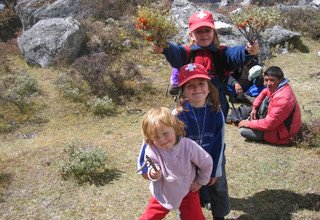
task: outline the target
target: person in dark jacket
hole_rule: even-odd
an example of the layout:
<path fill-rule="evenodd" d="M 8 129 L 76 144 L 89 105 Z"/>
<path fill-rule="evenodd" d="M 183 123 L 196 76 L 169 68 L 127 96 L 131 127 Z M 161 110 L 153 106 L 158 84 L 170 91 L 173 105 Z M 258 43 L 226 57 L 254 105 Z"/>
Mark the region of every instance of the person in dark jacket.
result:
<path fill-rule="evenodd" d="M 219 100 L 225 117 L 227 116 L 229 108 L 225 92 L 226 86 L 230 72 L 238 67 L 247 63 L 259 52 L 259 47 L 258 43 L 250 44 L 243 46 L 237 46 L 231 47 L 225 46 L 221 46 L 215 26 L 212 13 L 208 11 L 198 11 L 190 16 L 189 21 L 189 32 L 192 43 L 186 46 L 179 45 L 170 41 L 167 47 L 163 48 L 157 45 L 153 45 L 153 49 L 155 53 L 160 53 L 164 54 L 167 60 L 173 68 L 179 69 L 183 66 L 189 63 L 197 63 L 203 65 L 210 75 L 211 83 L 219 90 Z"/>

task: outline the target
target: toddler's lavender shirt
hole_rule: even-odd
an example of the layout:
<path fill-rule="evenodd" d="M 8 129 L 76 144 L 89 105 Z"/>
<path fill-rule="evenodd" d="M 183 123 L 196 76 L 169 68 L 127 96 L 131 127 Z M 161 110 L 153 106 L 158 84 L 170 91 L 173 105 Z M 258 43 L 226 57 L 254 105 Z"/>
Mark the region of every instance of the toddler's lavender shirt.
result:
<path fill-rule="evenodd" d="M 169 210 L 178 209 L 184 197 L 189 193 L 191 184 L 195 179 L 200 185 L 205 185 L 209 182 L 212 170 L 212 159 L 210 155 L 195 142 L 188 138 L 182 138 L 177 145 L 176 145 L 170 150 L 161 149 L 151 145 L 147 146 L 146 153 L 161 169 L 162 175 L 160 179 L 156 181 L 151 181 L 150 186 L 150 190 L 152 194 L 163 207 Z M 198 167 L 198 171 L 196 175 L 196 167 Z"/>

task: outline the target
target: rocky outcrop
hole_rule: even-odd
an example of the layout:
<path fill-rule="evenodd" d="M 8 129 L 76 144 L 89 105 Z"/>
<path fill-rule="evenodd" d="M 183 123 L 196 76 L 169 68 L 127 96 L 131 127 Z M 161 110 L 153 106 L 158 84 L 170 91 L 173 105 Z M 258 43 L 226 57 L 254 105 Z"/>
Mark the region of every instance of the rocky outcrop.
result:
<path fill-rule="evenodd" d="M 53 64 L 56 59 L 61 59 L 66 60 L 71 62 L 75 59 L 77 55 L 80 50 L 84 37 L 84 31 L 79 22 L 70 17 L 68 18 L 57 18 L 45 19 L 38 22 L 28 30 L 23 32 L 21 36 L 18 39 L 18 45 L 28 64 L 40 65 L 42 67 L 46 67 Z"/>
<path fill-rule="evenodd" d="M 22 0 L 17 3 L 15 8 L 16 12 L 20 18 L 22 25 L 24 30 L 28 30 L 30 28 L 39 21 L 44 19 L 53 18 L 63 18 L 72 17 L 79 20 L 90 15 L 90 10 L 82 8 L 81 0 L 59 0 L 55 1 L 50 5 L 50 1 L 40 0 Z"/>

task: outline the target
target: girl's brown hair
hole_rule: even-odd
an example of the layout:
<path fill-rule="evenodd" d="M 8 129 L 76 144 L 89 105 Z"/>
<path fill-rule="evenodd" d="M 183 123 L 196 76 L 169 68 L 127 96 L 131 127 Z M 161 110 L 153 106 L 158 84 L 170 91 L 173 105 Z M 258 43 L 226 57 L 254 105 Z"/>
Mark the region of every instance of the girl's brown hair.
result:
<path fill-rule="evenodd" d="M 172 127 L 175 131 L 178 141 L 181 137 L 185 136 L 185 125 L 182 121 L 177 118 L 172 114 L 171 110 L 165 107 L 154 107 L 156 108 L 151 108 L 144 116 L 142 120 L 142 130 L 144 137 L 145 142 L 148 144 L 152 144 L 152 138 L 156 136 L 157 135 L 156 126 L 162 123 L 163 124 L 167 126 Z"/>
<path fill-rule="evenodd" d="M 211 111 L 221 111 L 221 109 L 219 99 L 219 93 L 217 89 L 213 86 L 209 80 L 204 79 L 202 79 L 207 81 L 208 85 L 209 92 L 206 98 L 206 103 L 210 105 L 211 105 Z M 180 87 L 178 98 L 179 101 L 177 102 L 176 109 L 179 113 L 188 109 L 185 109 L 185 104 L 187 100 L 185 96 L 184 98 L 184 88 L 187 83 Z"/>

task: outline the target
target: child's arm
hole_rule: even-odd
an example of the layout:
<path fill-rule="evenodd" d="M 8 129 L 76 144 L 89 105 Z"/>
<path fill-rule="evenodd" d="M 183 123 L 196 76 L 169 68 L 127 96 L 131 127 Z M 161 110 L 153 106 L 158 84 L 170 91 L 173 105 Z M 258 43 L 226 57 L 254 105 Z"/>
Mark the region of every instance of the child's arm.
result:
<path fill-rule="evenodd" d="M 225 126 L 224 117 L 222 112 L 217 112 L 216 120 L 215 125 L 216 123 L 215 134 L 215 138 L 212 143 L 211 145 L 210 154 L 212 156 L 213 160 L 213 167 L 211 175 L 211 178 L 216 177 L 221 177 L 223 174 L 223 165 L 225 146 Z"/>
<path fill-rule="evenodd" d="M 145 158 L 145 152 L 147 145 L 147 144 L 143 142 L 142 146 L 141 147 L 137 163 L 137 168 L 138 174 L 141 174 L 144 179 L 149 179 L 147 174 L 148 170 L 149 169 L 145 166 L 143 165 L 146 163 Z"/>
<path fill-rule="evenodd" d="M 257 51 L 259 51 L 259 44 L 255 44 L 251 46 L 241 46 L 225 47 L 221 55 L 224 62 L 225 62 L 224 65 L 226 69 L 231 70 L 235 69 L 247 63 L 253 58 Z"/>
<path fill-rule="evenodd" d="M 184 47 L 175 43 L 170 42 L 169 44 L 168 42 L 168 47 L 164 48 L 162 53 L 164 54 L 167 60 L 170 64 L 173 67 L 178 69 L 187 63 L 187 59 L 188 59 L 186 51 Z"/>
<path fill-rule="evenodd" d="M 198 171 L 196 177 L 191 186 L 191 191 L 193 188 L 193 190 L 197 189 L 200 185 L 207 185 L 209 182 L 212 169 L 212 159 L 210 155 L 200 146 L 195 142 L 191 140 L 190 139 L 191 143 L 190 147 L 191 155 L 191 161 L 198 169 Z"/>

